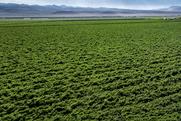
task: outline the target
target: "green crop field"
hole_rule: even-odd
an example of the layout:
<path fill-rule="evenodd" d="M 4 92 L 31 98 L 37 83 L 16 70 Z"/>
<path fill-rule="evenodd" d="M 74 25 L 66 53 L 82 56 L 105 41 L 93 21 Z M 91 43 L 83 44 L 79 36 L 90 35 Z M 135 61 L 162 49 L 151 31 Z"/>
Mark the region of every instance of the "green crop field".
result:
<path fill-rule="evenodd" d="M 181 21 L 177 20 L 94 20 L 90 21 L 0 21 L 0 121 L 23 121 L 27 120 L 36 121 L 106 121 L 181 121 Z"/>

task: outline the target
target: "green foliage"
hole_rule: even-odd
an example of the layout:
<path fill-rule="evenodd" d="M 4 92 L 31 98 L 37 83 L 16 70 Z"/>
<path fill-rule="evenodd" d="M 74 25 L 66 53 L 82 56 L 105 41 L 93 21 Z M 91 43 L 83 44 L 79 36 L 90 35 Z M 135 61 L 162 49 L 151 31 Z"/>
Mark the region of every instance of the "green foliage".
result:
<path fill-rule="evenodd" d="M 140 121 L 151 120 L 176 121 L 181 120 L 181 38 L 180 34 L 181 26 L 181 22 L 177 21 L 149 20 L 101 20 L 99 21 L 12 21 L 0 22 L 0 120 L 5 121 L 15 120 L 19 121 L 24 120 L 71 121 L 80 120 L 95 121 L 99 120 L 106 121 Z"/>

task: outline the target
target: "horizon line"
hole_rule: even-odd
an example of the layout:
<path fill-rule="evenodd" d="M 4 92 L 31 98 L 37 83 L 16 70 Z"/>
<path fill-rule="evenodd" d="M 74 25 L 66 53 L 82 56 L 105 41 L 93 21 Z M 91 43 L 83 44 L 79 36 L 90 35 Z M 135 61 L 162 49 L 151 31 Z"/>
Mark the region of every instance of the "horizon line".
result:
<path fill-rule="evenodd" d="M 166 8 L 168 8 L 176 6 L 176 5 L 171 6 L 167 6 L 163 7 L 164 6 L 160 7 L 147 9 L 143 9 L 139 7 L 139 8 L 136 9 L 132 7 L 133 8 L 129 7 L 114 7 L 100 6 L 95 7 L 87 6 L 83 6 L 79 5 L 81 6 L 77 6 L 62 4 L 33 4 L 19 3 L 10 2 L 4 3 L 5 2 L 0 2 L 0 4 L 12 4 L 23 5 L 27 5 L 34 6 L 32 5 L 37 6 L 64 6 L 68 7 L 81 8 L 101 8 L 116 9 L 121 9 L 136 10 L 158 10 Z"/>

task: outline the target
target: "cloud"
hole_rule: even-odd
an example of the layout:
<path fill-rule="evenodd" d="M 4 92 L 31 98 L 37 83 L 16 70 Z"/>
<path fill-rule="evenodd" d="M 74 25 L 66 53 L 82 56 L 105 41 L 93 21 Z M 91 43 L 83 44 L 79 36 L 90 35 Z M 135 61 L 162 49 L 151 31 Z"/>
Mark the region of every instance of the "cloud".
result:
<path fill-rule="evenodd" d="M 125 8 L 143 9 L 152 9 L 166 7 L 178 5 L 181 5 L 181 0 L 0 0 L 1 3 L 12 3 L 29 4 L 33 4 L 48 5 L 52 4 L 59 5 L 79 6 L 84 7 L 108 7 Z"/>

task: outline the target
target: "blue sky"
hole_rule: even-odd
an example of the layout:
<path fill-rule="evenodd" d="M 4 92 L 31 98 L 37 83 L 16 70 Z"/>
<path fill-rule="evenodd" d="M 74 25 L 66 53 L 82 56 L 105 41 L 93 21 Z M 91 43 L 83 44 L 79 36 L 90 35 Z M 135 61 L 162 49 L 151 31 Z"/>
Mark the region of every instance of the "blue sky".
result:
<path fill-rule="evenodd" d="M 1 3 L 12 3 L 29 4 L 34 4 L 47 5 L 51 4 L 60 5 L 79 6 L 84 7 L 109 7 L 120 8 L 137 9 L 155 9 L 167 7 L 172 6 L 181 6 L 181 0 L 0 0 Z"/>

